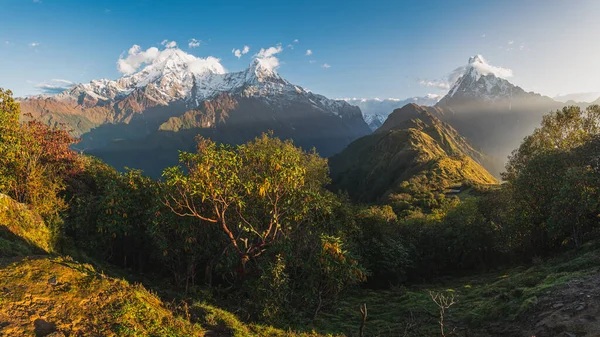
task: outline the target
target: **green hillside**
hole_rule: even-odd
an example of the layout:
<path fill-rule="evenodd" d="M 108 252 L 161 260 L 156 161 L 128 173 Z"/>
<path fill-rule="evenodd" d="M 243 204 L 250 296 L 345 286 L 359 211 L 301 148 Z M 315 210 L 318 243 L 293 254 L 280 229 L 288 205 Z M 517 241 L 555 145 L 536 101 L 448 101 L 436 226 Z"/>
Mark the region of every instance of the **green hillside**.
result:
<path fill-rule="evenodd" d="M 330 164 L 334 186 L 340 190 L 347 191 L 354 200 L 365 202 L 370 202 L 387 199 L 396 194 L 409 192 L 410 185 L 420 185 L 419 188 L 442 193 L 449 188 L 466 184 L 488 185 L 497 183 L 496 179 L 481 166 L 481 162 L 485 159 L 484 155 L 475 149 L 449 125 L 441 121 L 423 108 L 410 104 L 393 112 L 382 126 L 371 135 L 363 137 L 352 143 L 341 153 L 330 158 Z"/>

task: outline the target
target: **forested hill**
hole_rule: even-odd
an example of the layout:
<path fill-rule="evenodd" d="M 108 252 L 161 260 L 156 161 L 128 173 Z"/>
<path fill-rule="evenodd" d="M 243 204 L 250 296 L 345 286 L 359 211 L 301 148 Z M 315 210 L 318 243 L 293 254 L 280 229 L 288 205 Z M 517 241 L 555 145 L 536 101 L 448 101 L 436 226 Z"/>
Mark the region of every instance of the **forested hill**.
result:
<path fill-rule="evenodd" d="M 368 202 L 395 198 L 397 194 L 415 192 L 418 188 L 424 192 L 433 192 L 442 193 L 451 186 L 466 184 L 496 184 L 497 180 L 480 165 L 486 157 L 473 147 L 455 130 L 449 125 L 443 122 L 423 108 L 413 104 L 408 104 L 402 108 L 395 110 L 381 127 L 372 134 L 361 138 L 352 143 L 341 153 L 330 158 L 330 164 L 334 186 L 340 190 L 347 191 L 354 200 Z"/>

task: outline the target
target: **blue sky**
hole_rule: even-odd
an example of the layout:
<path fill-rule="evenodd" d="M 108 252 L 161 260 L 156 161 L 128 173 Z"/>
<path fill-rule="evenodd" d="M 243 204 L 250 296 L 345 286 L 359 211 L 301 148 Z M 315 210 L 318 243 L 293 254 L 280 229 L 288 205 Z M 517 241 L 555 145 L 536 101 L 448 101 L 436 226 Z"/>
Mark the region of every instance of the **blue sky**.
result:
<path fill-rule="evenodd" d="M 527 89 L 551 96 L 568 93 L 600 91 L 600 7 L 600 1 L 591 0 L 485 1 L 321 1 L 164 1 L 0 0 L 0 87 L 10 88 L 18 95 L 40 94 L 39 84 L 61 79 L 79 83 L 101 78 L 115 79 L 121 76 L 117 69 L 116 61 L 136 43 L 142 48 L 159 47 L 162 40 L 175 41 L 181 49 L 199 57 L 217 56 L 228 71 L 244 70 L 258 50 L 281 44 L 283 51 L 277 55 L 280 63 L 279 73 L 291 82 L 332 98 L 349 97 L 403 98 L 430 93 L 444 93 L 439 84 L 456 68 L 465 64 L 470 56 L 481 53 L 493 65 L 512 70 L 510 81 Z M 250 51 L 238 58 L 231 51 L 249 45 Z M 200 46 L 193 48 L 187 46 L 191 39 L 200 40 Z M 313 55 L 305 55 L 309 48 Z"/>

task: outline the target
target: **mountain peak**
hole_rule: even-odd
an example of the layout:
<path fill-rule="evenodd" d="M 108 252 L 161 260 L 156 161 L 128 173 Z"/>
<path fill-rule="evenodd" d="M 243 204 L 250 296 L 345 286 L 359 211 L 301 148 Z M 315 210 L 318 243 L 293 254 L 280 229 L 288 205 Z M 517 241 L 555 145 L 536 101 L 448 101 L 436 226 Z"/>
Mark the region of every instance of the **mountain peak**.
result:
<path fill-rule="evenodd" d="M 276 64 L 274 64 L 270 58 L 254 58 L 246 71 L 246 82 L 252 83 L 272 81 L 279 82 L 283 80 L 276 70 Z"/>
<path fill-rule="evenodd" d="M 485 60 L 481 54 L 477 54 L 469 58 L 469 60 L 468 64 L 481 63 L 486 63 L 486 61 Z"/>
<path fill-rule="evenodd" d="M 452 105 L 466 101 L 489 102 L 495 102 L 501 100 L 511 99 L 516 92 L 520 93 L 521 89 L 515 86 L 505 79 L 512 76 L 512 70 L 507 68 L 490 65 L 481 54 L 477 54 L 470 57 L 462 75 L 456 81 L 448 93 L 437 105 Z"/>

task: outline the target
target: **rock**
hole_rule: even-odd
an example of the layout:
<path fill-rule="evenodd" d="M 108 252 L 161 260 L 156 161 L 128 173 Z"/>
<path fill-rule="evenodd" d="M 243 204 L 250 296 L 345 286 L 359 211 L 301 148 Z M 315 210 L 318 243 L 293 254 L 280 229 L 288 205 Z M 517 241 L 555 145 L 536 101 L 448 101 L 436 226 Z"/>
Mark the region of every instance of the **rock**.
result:
<path fill-rule="evenodd" d="M 559 302 L 560 303 L 555 303 L 552 307 L 552 308 L 557 309 L 563 307 L 564 305 L 563 303 Z"/>
<path fill-rule="evenodd" d="M 56 285 L 57 283 L 57 281 L 56 276 L 51 277 L 48 281 L 48 283 L 52 285 Z"/>
<path fill-rule="evenodd" d="M 36 337 L 45 337 L 55 332 L 56 332 L 56 325 L 53 323 L 48 322 L 42 319 L 39 318 L 34 321 L 34 330 Z"/>
<path fill-rule="evenodd" d="M 576 335 L 572 333 L 568 332 L 564 332 L 564 335 L 568 337 L 576 337 Z"/>
<path fill-rule="evenodd" d="M 579 305 L 576 309 L 576 311 L 580 311 L 585 309 L 585 305 L 581 304 L 583 305 Z"/>

